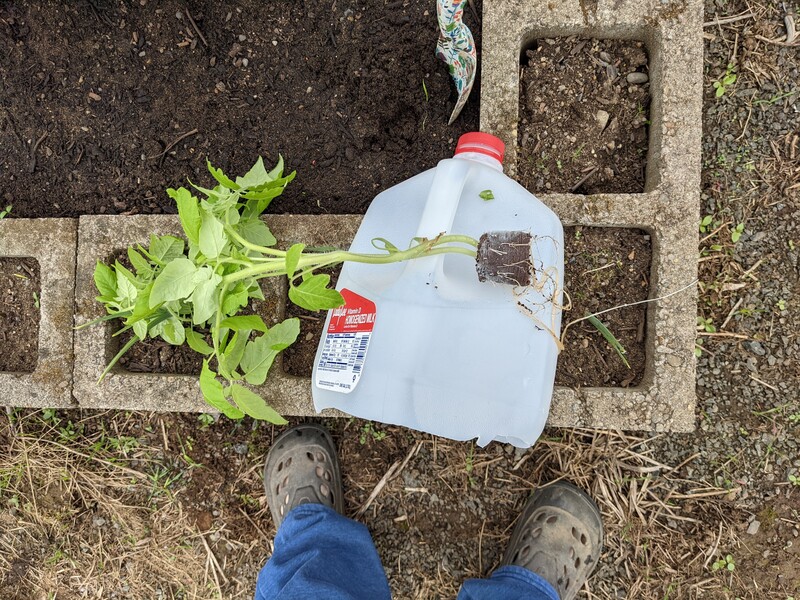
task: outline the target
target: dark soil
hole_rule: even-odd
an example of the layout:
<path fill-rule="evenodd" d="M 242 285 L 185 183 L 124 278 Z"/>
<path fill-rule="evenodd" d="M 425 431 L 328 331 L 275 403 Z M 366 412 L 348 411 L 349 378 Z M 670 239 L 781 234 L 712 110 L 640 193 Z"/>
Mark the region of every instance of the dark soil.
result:
<path fill-rule="evenodd" d="M 160 373 L 188 375 L 199 375 L 202 369 L 203 356 L 191 349 L 188 345 L 176 346 L 170 344 L 159 338 L 148 338 L 147 340 L 135 344 L 120 358 L 119 367 L 130 372 Z M 133 335 L 131 331 L 127 331 L 119 336 L 119 348 L 129 341 Z"/>
<path fill-rule="evenodd" d="M 572 308 L 562 315 L 562 330 L 572 320 L 617 306 L 647 299 L 649 293 L 651 254 L 651 239 L 646 232 L 634 229 L 571 227 L 565 229 L 565 289 L 572 302 Z M 646 304 L 611 311 L 598 317 L 625 349 L 630 368 L 628 368 L 595 327 L 585 320 L 570 327 L 564 341 L 565 347 L 559 358 L 556 376 L 556 384 L 572 387 L 625 387 L 637 385 L 643 377 L 645 362 Z"/>
<path fill-rule="evenodd" d="M 523 286 L 528 286 L 532 283 L 533 269 L 530 259 L 532 235 L 528 232 L 518 231 L 511 232 L 510 231 L 485 233 L 480 237 L 477 251 L 476 270 L 480 282 L 490 281 L 504 285 Z"/>
<path fill-rule="evenodd" d="M 644 44 L 636 41 L 587 39 L 572 37 L 538 40 L 523 60 L 520 88 L 520 107 L 518 168 L 520 182 L 531 191 L 589 194 L 602 193 L 634 193 L 643 191 L 648 142 L 649 106 L 648 60 Z M 631 83 L 629 78 L 646 83 Z"/>
<path fill-rule="evenodd" d="M 282 153 L 289 169 L 297 169 L 298 177 L 274 206 L 276 212 L 313 213 L 363 213 L 375 194 L 450 157 L 459 134 L 478 129 L 479 74 L 469 102 L 452 128 L 446 124 L 457 97 L 446 67 L 433 56 L 438 32 L 434 2 L 422 0 L 386 4 L 383 0 L 292 1 L 192 2 L 187 13 L 186 3 L 170 0 L 163 2 L 4 3 L 0 8 L 0 158 L 4 183 L 1 200 L 14 204 L 14 217 L 35 217 L 176 212 L 164 189 L 181 185 L 189 178 L 202 184 L 210 180 L 204 163 L 207 157 L 231 174 L 243 174 L 261 154 L 271 163 Z M 480 27 L 475 18 L 481 11 L 480 1 L 464 15 L 480 49 Z"/>
<path fill-rule="evenodd" d="M 31 372 L 35 370 L 38 358 L 38 340 L 40 313 L 39 309 L 40 287 L 40 272 L 38 262 L 32 258 L 0 258 L 0 349 L 0 372 Z"/>

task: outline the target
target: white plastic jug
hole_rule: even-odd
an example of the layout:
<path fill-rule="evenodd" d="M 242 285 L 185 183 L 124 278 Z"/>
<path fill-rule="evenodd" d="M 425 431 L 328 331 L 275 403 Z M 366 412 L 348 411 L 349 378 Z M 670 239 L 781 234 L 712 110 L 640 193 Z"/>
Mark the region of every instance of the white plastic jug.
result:
<path fill-rule="evenodd" d="M 563 271 L 563 228 L 557 216 L 534 196 L 502 172 L 503 142 L 485 133 L 470 133 L 460 137 L 454 157 L 378 195 L 370 206 L 350 248 L 351 252 L 376 252 L 371 240 L 384 237 L 400 249 L 410 246 L 414 237 L 434 237 L 443 232 L 468 235 L 476 239 L 488 231 L 521 230 L 532 233 L 531 253 L 535 271 L 535 283 L 526 289 L 479 281 L 472 258 L 455 254 L 440 255 L 389 265 L 345 263 L 336 286 L 346 299 L 344 307 L 329 311 L 314 364 L 312 391 L 316 410 L 333 407 L 357 417 L 404 426 L 458 440 L 477 438 L 481 447 L 494 439 L 521 447 L 531 446 L 542 432 L 549 411 L 558 352 L 556 339 L 560 330 Z"/>

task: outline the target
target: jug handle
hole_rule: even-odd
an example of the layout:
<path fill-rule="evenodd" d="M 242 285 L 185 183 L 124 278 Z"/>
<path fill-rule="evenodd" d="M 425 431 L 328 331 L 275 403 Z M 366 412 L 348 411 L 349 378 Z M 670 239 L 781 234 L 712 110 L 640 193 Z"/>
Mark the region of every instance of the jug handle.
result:
<path fill-rule="evenodd" d="M 453 224 L 463 190 L 472 167 L 469 161 L 458 159 L 444 159 L 437 165 L 417 231 L 416 237 L 429 239 L 450 231 Z M 405 273 L 411 273 L 425 271 L 432 275 L 444 257 L 440 255 L 410 261 L 406 264 Z"/>

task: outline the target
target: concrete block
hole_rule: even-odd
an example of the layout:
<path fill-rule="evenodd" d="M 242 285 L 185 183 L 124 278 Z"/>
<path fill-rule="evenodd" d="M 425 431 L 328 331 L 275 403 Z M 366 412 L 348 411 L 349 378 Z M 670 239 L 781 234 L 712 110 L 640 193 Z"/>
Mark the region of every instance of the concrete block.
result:
<path fill-rule="evenodd" d="M 162 411 L 208 411 L 209 407 L 203 400 L 196 377 L 183 375 L 132 373 L 116 367 L 98 386 L 97 380 L 115 352 L 110 324 L 75 331 L 75 395 L 82 408 L 111 408 Z M 112 253 L 135 243 L 147 244 L 150 233 L 182 235 L 178 217 L 169 215 L 89 216 L 79 218 L 78 273 L 76 284 L 76 324 L 84 323 L 103 315 L 102 307 L 94 300 L 97 295 L 92 276 L 97 259 L 107 260 Z M 354 236 L 362 217 L 347 215 L 271 215 L 268 219 L 269 227 L 284 248 L 298 240 L 311 245 L 335 245 L 348 246 Z M 310 380 L 285 374 L 279 357 L 270 372 L 267 382 L 257 389 L 280 414 L 287 415 L 316 415 L 312 405 Z M 271 286 L 282 312 L 285 307 L 286 282 L 281 279 Z M 337 411 L 324 411 L 323 416 L 343 416 Z"/>
<path fill-rule="evenodd" d="M 513 176 L 516 171 L 517 126 L 519 115 L 519 60 L 523 50 L 535 39 L 573 35 L 601 38 L 637 39 L 644 42 L 648 50 L 651 97 L 650 134 L 645 192 L 641 194 L 605 194 L 589 196 L 554 194 L 541 197 L 567 225 L 629 227 L 645 229 L 652 235 L 651 298 L 663 298 L 648 305 L 646 374 L 638 388 L 614 388 L 556 389 L 548 423 L 557 426 L 666 431 L 690 431 L 694 429 L 696 292 L 698 232 L 702 121 L 703 5 L 699 0 L 556 0 L 548 3 L 535 0 L 484 0 L 481 96 L 481 129 L 503 138 L 507 145 L 506 170 Z"/>
<path fill-rule="evenodd" d="M 0 223 L 0 257 L 31 257 L 39 263 L 41 287 L 40 300 L 40 320 L 38 342 L 38 360 L 33 373 L 14 373 L 0 372 L 0 404 L 9 406 L 47 408 L 69 407 L 73 405 L 72 393 L 73 332 L 72 327 L 73 291 L 75 276 L 77 233 L 77 219 L 2 219 Z"/>

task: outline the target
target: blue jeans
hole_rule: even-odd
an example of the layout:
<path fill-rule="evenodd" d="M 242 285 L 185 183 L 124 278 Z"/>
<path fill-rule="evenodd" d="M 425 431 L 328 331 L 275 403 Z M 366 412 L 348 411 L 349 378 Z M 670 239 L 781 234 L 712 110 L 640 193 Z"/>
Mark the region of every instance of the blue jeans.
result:
<path fill-rule="evenodd" d="M 319 504 L 304 504 L 289 512 L 275 536 L 273 554 L 259 574 L 254 600 L 292 599 L 315 600 L 378 600 L 391 598 L 388 582 L 369 532 L 364 525 L 338 514 L 334 510 Z M 464 581 L 457 600 L 560 600 L 557 592 L 541 577 L 522 567 L 505 566 L 494 571 L 489 579 L 473 579 Z"/>

